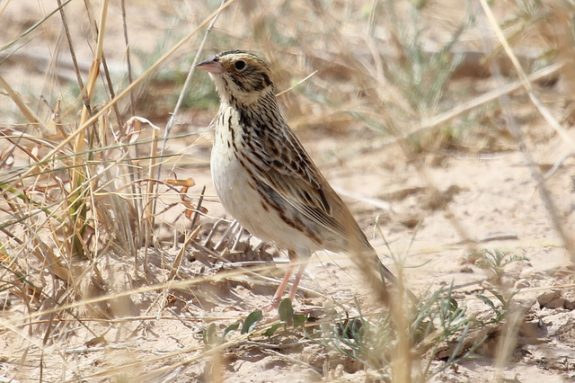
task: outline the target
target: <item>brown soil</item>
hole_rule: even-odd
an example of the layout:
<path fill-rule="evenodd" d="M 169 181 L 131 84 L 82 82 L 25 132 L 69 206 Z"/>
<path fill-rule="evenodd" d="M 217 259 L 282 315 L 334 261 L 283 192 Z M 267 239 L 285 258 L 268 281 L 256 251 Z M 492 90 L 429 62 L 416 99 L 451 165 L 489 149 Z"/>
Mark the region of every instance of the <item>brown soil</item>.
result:
<path fill-rule="evenodd" d="M 410 161 L 392 138 L 354 123 L 338 129 L 301 129 L 296 132 L 331 184 L 341 193 L 383 260 L 394 270 L 401 263 L 406 283 L 419 296 L 453 284 L 459 305 L 480 316 L 491 311 L 477 296 L 487 294 L 495 282 L 518 290 L 514 299 L 526 310 L 511 359 L 502 370 L 504 382 L 567 382 L 575 380 L 575 302 L 573 265 L 551 221 L 525 157 L 506 136 L 497 151 L 476 152 L 446 148 Z M 287 256 L 271 246 L 258 253 L 245 250 L 259 244 L 255 238 L 221 260 L 193 247 L 187 248 L 176 279 L 193 282 L 184 288 L 148 291 L 82 306 L 75 319 L 53 326 L 50 315 L 34 318 L 30 323 L 13 328 L 11 321 L 29 313 L 27 308 L 11 294 L 1 295 L 6 303 L 0 315 L 0 381 L 13 382 L 123 381 L 168 382 L 218 381 L 219 376 L 230 382 L 305 382 L 309 381 L 376 382 L 378 376 L 357 361 L 327 347 L 309 341 L 295 331 L 270 344 L 243 339 L 220 351 L 208 352 L 202 336 L 212 322 L 220 333 L 229 325 L 268 304 L 283 270 L 279 268 L 266 272 L 268 281 L 245 273 L 228 278 L 214 278 L 246 261 L 287 261 Z M 335 305 L 355 313 L 356 302 L 378 312 L 352 263 L 343 255 L 321 252 L 310 259 L 295 306 L 297 311 L 325 312 Z M 527 116 L 521 127 L 527 134 L 529 150 L 543 173 L 560 165 L 545 184 L 567 234 L 575 231 L 573 157 L 560 161 L 571 148 L 539 118 L 526 97 L 518 115 Z M 172 178 L 171 168 L 181 178 L 192 177 L 196 184 L 188 193 L 196 201 L 204 185 L 208 215 L 202 219 L 202 237 L 224 212 L 217 200 L 209 175 L 210 132 L 203 130 L 214 111 L 188 109 L 174 133 L 197 132 L 201 134 L 169 142 L 168 151 L 182 155 L 165 167 L 164 178 Z M 86 297 L 166 283 L 182 245 L 183 235 L 174 246 L 149 251 L 150 274 L 134 273 L 134 260 L 108 254 L 96 264 L 103 270 L 102 281 L 90 281 L 84 290 Z M 495 327 L 473 359 L 462 360 L 441 371 L 445 358 L 436 357 L 432 362 L 433 382 L 492 382 L 496 376 L 495 360 L 497 340 L 502 327 Z M 34 39 L 0 67 L 5 78 L 13 78 L 18 91 L 36 95 L 45 83 L 44 72 L 32 68 L 48 60 L 49 54 L 40 49 L 44 41 L 54 41 L 59 33 Z M 153 52 L 152 42 L 160 32 L 149 31 L 160 23 L 161 7 L 129 5 L 142 12 L 131 24 L 133 40 L 150 42 L 135 45 L 146 52 Z M 0 16 L 10 21 L 3 44 L 39 18 L 35 2 L 12 2 Z M 524 257 L 504 267 L 505 275 L 498 281 L 478 265 L 477 256 L 483 249 Z M 160 216 L 156 234 L 167 243 L 190 225 L 177 207 Z M 0 123 L 10 125 L 18 114 L 3 94 L 5 116 Z M 122 46 L 120 24 L 111 22 L 110 45 Z M 163 206 L 179 200 L 175 192 L 162 197 Z M 489 87 L 491 79 L 473 79 L 476 88 Z M 81 59 L 89 63 L 90 51 L 79 50 Z M 78 25 L 72 24 L 77 35 L 89 33 Z M 122 54 L 110 51 L 110 60 L 119 59 Z M 560 87 L 543 90 L 552 96 Z M 47 302 L 37 310 L 49 309 L 53 303 Z M 73 13 L 83 14 L 77 1 Z M 574 129 L 567 129 L 568 135 L 575 140 Z M 155 110 L 153 116 L 168 116 Z M 144 250 L 140 250 L 139 261 L 144 259 Z"/>

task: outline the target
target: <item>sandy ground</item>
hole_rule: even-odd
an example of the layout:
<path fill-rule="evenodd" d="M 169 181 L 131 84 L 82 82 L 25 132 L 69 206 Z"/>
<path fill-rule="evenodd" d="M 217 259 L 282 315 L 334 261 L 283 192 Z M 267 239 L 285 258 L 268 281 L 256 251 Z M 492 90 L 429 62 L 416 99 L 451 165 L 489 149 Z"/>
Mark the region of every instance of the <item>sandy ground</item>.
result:
<path fill-rule="evenodd" d="M 487 310 L 475 296 L 485 292 L 486 273 L 469 263 L 467 250 L 445 216 L 447 207 L 473 239 L 484 240 L 477 247 L 504 251 L 523 256 L 527 259 L 506 267 L 508 282 L 520 287 L 517 300 L 528 307 L 526 323 L 537 323 L 537 334 L 520 340 L 512 361 L 504 370 L 504 378 L 520 382 L 566 382 L 573 378 L 575 347 L 574 341 L 575 319 L 573 312 L 573 295 L 568 290 L 557 288 L 572 306 L 548 308 L 540 306 L 535 299 L 548 290 L 539 288 L 569 283 L 568 259 L 551 227 L 532 179 L 520 153 L 499 154 L 486 159 L 454 156 L 444 160 L 439 167 L 426 167 L 440 191 L 458 188 L 443 207 L 430 209 L 425 184 L 420 183 L 414 166 L 395 159 L 402 154 L 395 148 L 357 150 L 354 158 L 341 165 L 322 166 L 325 157 L 344 152 L 347 147 L 341 137 L 305 141 L 332 184 L 356 198 L 346 198 L 365 230 L 370 234 L 374 216 L 381 215 L 381 227 L 394 251 L 404 264 L 407 284 L 419 295 L 450 283 L 456 285 L 460 304 L 478 312 Z M 174 294 L 175 298 L 167 299 L 169 293 L 133 295 L 126 315 L 147 317 L 147 319 L 115 322 L 83 322 L 71 328 L 67 326 L 47 346 L 44 355 L 32 351 L 21 363 L 13 359 L 5 360 L 2 365 L 4 375 L 26 383 L 39 374 L 40 356 L 44 367 L 44 382 L 86 380 L 99 382 L 98 373 L 110 374 L 115 366 L 120 366 L 116 376 L 145 372 L 145 381 L 183 382 L 201 380 L 206 373 L 206 362 L 191 363 L 204 349 L 201 337 L 208 323 L 228 324 L 269 303 L 275 286 L 241 276 L 230 281 L 207 281 Z M 245 342 L 230 348 L 224 354 L 224 374 L 230 382 L 307 381 L 321 379 L 360 382 L 366 380 L 366 372 L 348 357 L 303 341 L 296 347 L 282 347 L 281 343 L 270 349 Z M 296 308 L 301 310 L 328 305 L 332 300 L 353 308 L 353 296 L 368 302 L 359 277 L 346 257 L 322 252 L 312 259 L 302 282 L 302 286 L 318 293 L 301 293 Z M 478 359 L 461 362 L 434 377 L 431 381 L 464 382 L 488 382 L 494 377 L 493 358 L 479 353 Z M 556 200 L 567 216 L 571 207 L 569 162 L 547 183 L 553 195 L 565 197 Z M 10 355 L 18 355 L 29 346 L 30 340 L 40 344 L 43 324 L 31 326 L 30 339 L 18 339 L 10 332 L 3 333 L 1 350 Z M 137 287 L 150 282 L 143 279 L 126 281 L 126 275 L 131 275 L 131 261 L 114 259 L 117 285 Z M 203 275 L 197 261 L 182 265 L 183 275 L 196 276 Z M 200 187 L 206 182 L 210 196 L 212 188 L 207 170 L 193 173 Z M 381 210 L 365 202 L 365 196 L 389 203 L 389 209 Z M 420 221 L 416 231 L 405 227 L 405 214 Z M 388 253 L 377 235 L 372 241 L 382 255 Z M 159 282 L 165 278 L 166 270 L 158 268 L 155 275 Z M 210 213 L 218 209 L 217 203 L 206 203 Z M 161 255 L 168 265 L 171 260 L 169 251 Z M 105 339 L 108 345 L 91 343 L 95 339 Z M 403 193 L 403 198 L 388 198 Z M 163 261 L 152 256 L 158 265 Z M 353 145 L 370 145 L 360 142 Z"/>
<path fill-rule="evenodd" d="M 513 150 L 484 154 L 448 150 L 427 157 L 423 163 L 409 161 L 392 139 L 357 125 L 334 131 L 327 129 L 298 131 L 298 135 L 332 185 L 341 193 L 385 263 L 395 270 L 400 262 L 408 287 L 421 296 L 453 283 L 458 304 L 479 316 L 490 310 L 477 296 L 488 292 L 490 276 L 474 262 L 474 254 L 484 249 L 524 257 L 506 266 L 503 282 L 518 291 L 515 299 L 526 311 L 511 360 L 502 371 L 504 382 L 575 382 L 575 294 L 573 288 L 573 266 L 551 222 L 523 153 Z M 7 322 L 28 312 L 18 299 L 8 295 L 9 306 L 0 314 L 0 382 L 134 382 L 177 382 L 218 381 L 219 376 L 230 382 L 306 382 L 310 381 L 377 382 L 374 372 L 339 352 L 310 341 L 295 332 L 268 343 L 247 339 L 237 340 L 223 351 L 208 353 L 202 336 L 211 323 L 219 330 L 269 303 L 281 274 L 280 267 L 267 273 L 268 280 L 243 274 L 228 278 L 214 278 L 239 262 L 259 260 L 254 254 L 232 253 L 225 262 L 188 247 L 179 271 L 179 280 L 196 281 L 182 289 L 147 291 L 80 308 L 76 317 L 51 327 L 49 315 L 33 319 L 29 325 L 15 330 Z M 295 306 L 298 311 L 326 311 L 335 304 L 353 313 L 357 302 L 373 309 L 372 301 L 355 268 L 345 255 L 318 253 L 310 260 Z M 194 136 L 172 141 L 168 151 L 182 155 L 170 164 L 179 177 L 192 177 L 196 184 L 188 193 L 195 198 L 205 184 L 207 216 L 201 220 L 206 229 L 225 214 L 214 193 L 207 164 L 209 160 L 210 133 L 203 129 L 209 121 L 209 114 L 187 111 L 181 121 L 195 121 L 178 127 L 178 132 L 199 131 L 201 140 Z M 567 233 L 575 230 L 573 157 L 559 163 L 570 148 L 544 124 L 525 122 L 525 131 L 544 132 L 545 140 L 535 133 L 528 135 L 529 149 L 543 173 L 560 164 L 556 172 L 545 182 Z M 114 293 L 165 282 L 183 243 L 179 238 L 174 246 L 150 251 L 151 274 L 145 277 L 133 271 L 133 260 L 109 254 L 97 262 Z M 445 360 L 434 360 L 432 382 L 492 382 L 495 376 L 495 344 L 488 342 L 473 358 L 462 360 L 442 371 Z M 0 68 L 16 77 L 30 74 L 25 72 L 43 60 L 39 42 L 33 39 L 22 52 L 39 52 L 39 57 L 26 56 L 27 68 L 19 65 L 15 55 Z M 174 208 L 162 216 L 157 235 L 168 242 L 175 230 L 183 231 L 190 223 Z M 32 4 L 7 8 L 13 22 L 7 33 L 15 36 L 19 30 L 15 25 L 28 25 L 35 19 Z M 154 39 L 158 34 L 148 33 L 158 11 L 150 7 L 130 24 L 141 39 Z M 268 263 L 272 254 L 282 266 L 288 257 L 272 248 L 260 258 Z M 45 84 L 43 74 L 36 74 L 41 80 L 27 88 L 32 95 Z M 12 124 L 15 108 L 10 104 L 2 124 Z M 111 22 L 114 39 L 122 35 L 118 25 Z M 177 201 L 177 196 L 171 193 L 162 198 L 163 203 Z M 103 320 L 100 310 L 114 315 Z M 377 225 L 389 243 L 387 248 Z M 573 128 L 566 132 L 575 140 Z M 89 58 L 89 49 L 79 53 Z M 50 308 L 50 301 L 38 309 Z"/>

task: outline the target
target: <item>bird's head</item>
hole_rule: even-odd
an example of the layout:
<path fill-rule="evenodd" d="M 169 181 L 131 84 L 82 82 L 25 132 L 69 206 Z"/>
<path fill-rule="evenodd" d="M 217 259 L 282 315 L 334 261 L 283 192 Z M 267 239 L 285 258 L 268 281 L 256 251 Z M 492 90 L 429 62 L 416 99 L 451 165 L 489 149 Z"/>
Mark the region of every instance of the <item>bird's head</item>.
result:
<path fill-rule="evenodd" d="M 271 92 L 274 92 L 274 88 L 271 78 L 271 73 L 269 65 L 262 59 L 250 52 L 238 50 L 222 52 L 210 59 L 200 63 L 197 67 L 208 72 L 213 80 L 221 98 L 231 104 L 238 103 L 244 105 L 249 105 L 257 101 Z"/>

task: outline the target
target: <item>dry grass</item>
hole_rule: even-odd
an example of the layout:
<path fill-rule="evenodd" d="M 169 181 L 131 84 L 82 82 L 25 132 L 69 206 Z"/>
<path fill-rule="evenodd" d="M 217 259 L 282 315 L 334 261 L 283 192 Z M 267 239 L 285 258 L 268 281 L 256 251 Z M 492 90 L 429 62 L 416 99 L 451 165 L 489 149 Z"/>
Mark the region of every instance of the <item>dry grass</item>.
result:
<path fill-rule="evenodd" d="M 477 2 L 376 0 L 323 2 L 238 0 L 225 2 L 125 2 L 58 1 L 42 2 L 0 2 L 0 18 L 8 26 L 0 48 L 2 115 L 0 122 L 0 296 L 3 310 L 0 320 L 0 377 L 6 381 L 112 381 L 119 382 L 224 381 L 234 358 L 274 356 L 284 364 L 309 370 L 310 380 L 363 379 L 368 381 L 423 382 L 441 378 L 455 379 L 458 363 L 478 355 L 488 357 L 493 368 L 492 381 L 500 381 L 524 337 L 529 307 L 516 298 L 518 281 L 508 270 L 525 259 L 488 249 L 449 204 L 431 170 L 454 154 L 469 156 L 519 150 L 529 168 L 550 224 L 567 256 L 575 261 L 575 246 L 568 215 L 545 183 L 573 152 L 573 59 L 575 50 L 572 22 L 575 8 L 567 2 Z M 409 163 L 427 195 L 419 202 L 441 211 L 458 237 L 455 247 L 469 255 L 468 262 L 488 270 L 487 287 L 473 298 L 454 285 L 421 291 L 417 306 L 397 293 L 386 310 L 368 299 L 333 300 L 323 308 L 303 311 L 284 300 L 275 320 L 263 320 L 257 299 L 245 305 L 236 293 L 241 287 L 270 293 L 275 283 L 271 249 L 252 240 L 233 224 L 209 215 L 203 204 L 216 200 L 193 182 L 205 172 L 206 160 L 195 160 L 206 150 L 206 127 L 218 101 L 207 78 L 193 75 L 193 62 L 229 47 L 257 50 L 272 63 L 282 103 L 292 127 L 304 138 L 332 135 L 346 139 L 359 130 L 370 142 L 353 144 L 354 155 L 394 146 L 401 154 L 396 163 Z M 564 152 L 546 175 L 538 164 L 534 149 L 556 138 Z M 143 348 L 148 334 L 166 334 L 172 343 L 157 351 Z M 403 257 L 395 255 L 400 280 L 406 281 Z M 308 294 L 322 297 L 321 293 L 307 289 Z"/>

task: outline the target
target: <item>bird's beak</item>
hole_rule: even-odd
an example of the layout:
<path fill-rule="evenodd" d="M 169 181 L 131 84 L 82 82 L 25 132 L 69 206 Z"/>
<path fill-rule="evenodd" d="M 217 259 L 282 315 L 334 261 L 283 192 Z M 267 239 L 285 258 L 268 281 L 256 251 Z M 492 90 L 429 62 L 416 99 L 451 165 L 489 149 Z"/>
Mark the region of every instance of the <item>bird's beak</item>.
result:
<path fill-rule="evenodd" d="M 198 64 L 197 65 L 198 68 L 214 74 L 221 74 L 224 72 L 224 68 L 222 64 L 220 62 L 216 61 L 215 57 L 208 60 L 202 62 Z"/>

